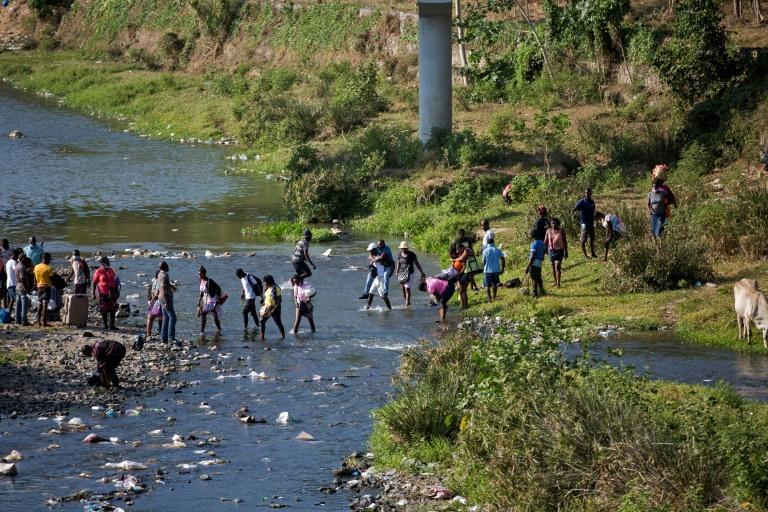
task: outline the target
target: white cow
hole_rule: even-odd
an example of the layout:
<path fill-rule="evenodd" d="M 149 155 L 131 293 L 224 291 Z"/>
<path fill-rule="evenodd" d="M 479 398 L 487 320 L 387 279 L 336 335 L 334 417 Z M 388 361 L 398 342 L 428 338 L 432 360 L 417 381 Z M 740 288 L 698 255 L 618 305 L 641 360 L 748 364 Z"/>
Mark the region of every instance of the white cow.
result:
<path fill-rule="evenodd" d="M 758 329 L 762 330 L 764 346 L 768 350 L 768 301 L 765 296 L 760 290 L 756 281 L 749 279 L 743 279 L 735 284 L 734 289 L 735 307 L 739 332 L 739 339 L 747 338 L 747 343 L 751 344 L 751 323 L 754 322 Z"/>

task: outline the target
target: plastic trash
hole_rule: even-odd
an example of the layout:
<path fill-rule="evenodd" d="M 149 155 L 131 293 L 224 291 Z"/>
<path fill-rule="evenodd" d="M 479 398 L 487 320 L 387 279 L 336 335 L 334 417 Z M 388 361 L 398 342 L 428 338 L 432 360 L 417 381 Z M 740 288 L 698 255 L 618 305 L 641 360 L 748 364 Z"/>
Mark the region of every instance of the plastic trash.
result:
<path fill-rule="evenodd" d="M 107 463 L 103 466 L 108 469 L 115 469 L 125 471 L 132 471 L 145 470 L 149 468 L 141 463 L 128 460 L 125 460 L 118 463 Z"/>
<path fill-rule="evenodd" d="M 290 419 L 289 413 L 284 411 L 285 412 L 281 412 L 276 420 L 276 423 L 282 425 L 287 425 L 290 421 L 291 417 Z"/>
<path fill-rule="evenodd" d="M 264 380 L 268 379 L 268 377 L 265 372 L 261 372 L 251 371 L 248 375 L 248 377 L 252 380 Z"/>
<path fill-rule="evenodd" d="M 105 413 L 106 416 L 109 417 L 113 417 L 111 418 L 118 416 L 118 413 L 113 408 L 109 408 Z"/>
<path fill-rule="evenodd" d="M 24 457 L 23 456 L 20 452 L 16 450 L 12 450 L 7 456 L 3 457 L 2 461 L 8 463 L 22 461 Z"/>
<path fill-rule="evenodd" d="M 14 476 L 18 474 L 17 469 L 15 463 L 0 463 L 0 476 Z"/>

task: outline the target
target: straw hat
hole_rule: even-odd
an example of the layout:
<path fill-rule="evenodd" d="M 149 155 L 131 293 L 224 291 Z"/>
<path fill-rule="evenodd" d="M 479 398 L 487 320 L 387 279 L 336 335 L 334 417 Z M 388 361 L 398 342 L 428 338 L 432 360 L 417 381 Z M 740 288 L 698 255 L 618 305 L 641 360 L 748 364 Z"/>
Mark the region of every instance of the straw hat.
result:
<path fill-rule="evenodd" d="M 410 249 L 409 244 L 407 241 L 402 241 L 399 246 L 399 249 Z"/>

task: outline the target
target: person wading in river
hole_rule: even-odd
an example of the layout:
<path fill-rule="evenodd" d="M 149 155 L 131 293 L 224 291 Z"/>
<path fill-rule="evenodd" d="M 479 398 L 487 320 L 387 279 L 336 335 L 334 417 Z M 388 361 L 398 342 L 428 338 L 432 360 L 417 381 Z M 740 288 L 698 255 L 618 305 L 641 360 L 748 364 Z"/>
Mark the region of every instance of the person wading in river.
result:
<path fill-rule="evenodd" d="M 47 315 L 48 305 L 51 298 L 51 289 L 53 285 L 52 281 L 53 275 L 53 270 L 51 266 L 51 255 L 45 252 L 42 257 L 42 262 L 34 266 L 34 274 L 37 291 L 38 302 L 37 319 L 38 326 L 47 327 Z"/>
<path fill-rule="evenodd" d="M 115 324 L 115 320 L 117 309 L 117 302 L 120 295 L 120 282 L 107 257 L 100 258 L 100 266 L 94 273 L 92 283 L 92 298 L 96 300 L 98 291 L 98 302 L 104 328 L 112 330 L 118 330 Z"/>
<path fill-rule="evenodd" d="M 272 317 L 280 332 L 281 340 L 285 338 L 285 330 L 281 318 L 282 300 L 281 289 L 276 284 L 272 275 L 264 275 L 263 282 L 265 288 L 264 295 L 264 304 L 260 311 L 260 340 L 265 341 L 265 329 L 267 321 Z"/>
<path fill-rule="evenodd" d="M 176 316 L 174 304 L 174 295 L 176 291 L 176 287 L 171 281 L 169 275 L 169 267 L 167 262 L 163 261 L 159 266 L 160 271 L 157 276 L 158 286 L 158 300 L 160 301 L 162 317 L 161 338 L 162 342 L 175 341 Z"/>
<path fill-rule="evenodd" d="M 259 299 L 263 301 L 263 283 L 259 278 L 238 268 L 235 273 L 241 284 L 242 290 L 240 298 L 243 305 L 242 313 L 244 326 L 244 330 L 248 331 L 249 315 L 252 317 L 257 331 L 260 329 L 260 322 L 258 316 L 256 305 L 256 300 Z"/>
<path fill-rule="evenodd" d="M 411 305 L 411 287 L 413 283 L 413 275 L 417 267 L 421 274 L 421 281 L 427 278 L 419 262 L 416 254 L 411 250 L 407 241 L 402 241 L 399 247 L 400 249 L 396 266 L 395 273 L 402 288 L 405 306 L 408 307 Z"/>
<path fill-rule="evenodd" d="M 376 243 L 372 243 L 368 245 L 369 259 L 369 272 L 375 276 L 374 280 L 369 292 L 365 310 L 369 310 L 372 304 L 374 296 L 377 292 L 384 301 L 388 309 L 392 309 L 390 301 L 388 297 L 388 279 L 387 266 L 385 262 L 389 263 L 386 253 L 380 251 Z"/>
<path fill-rule="evenodd" d="M 309 254 L 309 248 L 312 238 L 312 234 L 310 230 L 306 229 L 303 234 L 303 237 L 297 243 L 291 259 L 295 272 L 305 278 L 310 277 L 312 273 L 307 264 L 311 265 L 314 270 L 316 270 L 316 266 L 312 261 Z"/>
<path fill-rule="evenodd" d="M 197 311 L 198 315 L 201 319 L 200 336 L 204 336 L 207 318 L 208 313 L 212 314 L 217 331 L 216 332 L 217 336 L 221 334 L 221 325 L 220 320 L 223 315 L 221 306 L 225 300 L 220 286 L 212 279 L 207 276 L 207 271 L 205 267 L 201 266 L 198 271 L 200 281 L 199 290 L 200 292 Z"/>
<path fill-rule="evenodd" d="M 124 345 L 116 341 L 105 341 L 107 340 L 84 345 L 81 350 L 84 357 L 92 357 L 97 361 L 98 380 L 88 381 L 94 385 L 98 384 L 104 387 L 109 387 L 111 383 L 116 389 L 120 389 L 120 382 L 116 370 L 122 361 L 126 354 L 126 349 Z"/>
<path fill-rule="evenodd" d="M 302 317 L 307 318 L 312 333 L 316 333 L 316 329 L 313 317 L 313 306 L 311 301 L 316 293 L 314 289 L 309 282 L 305 281 L 300 275 L 296 274 L 291 279 L 293 287 L 293 294 L 296 311 L 295 321 L 291 333 L 295 335 L 299 333 L 299 328 Z"/>

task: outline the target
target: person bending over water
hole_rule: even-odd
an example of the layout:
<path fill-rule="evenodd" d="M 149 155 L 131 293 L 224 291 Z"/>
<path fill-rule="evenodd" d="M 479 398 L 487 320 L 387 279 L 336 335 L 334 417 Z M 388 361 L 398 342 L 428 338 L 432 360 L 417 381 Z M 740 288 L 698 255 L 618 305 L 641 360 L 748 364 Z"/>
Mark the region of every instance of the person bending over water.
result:
<path fill-rule="evenodd" d="M 448 303 L 455 292 L 455 280 L 446 280 L 435 277 L 428 277 L 425 282 L 420 283 L 419 288 L 422 291 L 428 293 L 431 297 L 439 306 L 439 323 L 444 323 L 448 307 Z"/>
<path fill-rule="evenodd" d="M 81 350 L 83 355 L 87 357 L 92 357 L 97 361 L 98 381 L 90 382 L 95 385 L 98 384 L 104 387 L 109 387 L 111 383 L 116 389 L 120 389 L 119 379 L 116 370 L 121 363 L 126 354 L 126 349 L 124 345 L 116 341 L 105 341 L 107 340 L 84 345 Z"/>
<path fill-rule="evenodd" d="M 311 300 L 316 293 L 313 287 L 299 275 L 297 274 L 292 277 L 294 302 L 296 307 L 296 316 L 292 331 L 293 334 L 298 334 L 300 322 L 303 317 L 307 318 L 312 333 L 317 332 L 313 318 L 313 307 Z"/>
<path fill-rule="evenodd" d="M 205 267 L 201 266 L 198 271 L 200 282 L 199 290 L 200 294 L 198 304 L 198 315 L 201 319 L 200 335 L 204 336 L 208 313 L 212 314 L 217 331 L 216 332 L 217 336 L 221 334 L 221 326 L 220 319 L 222 316 L 221 304 L 224 302 L 221 288 L 215 281 L 207 276 L 207 271 Z"/>
<path fill-rule="evenodd" d="M 260 340 L 265 341 L 265 329 L 268 319 L 272 318 L 274 322 L 277 326 L 280 332 L 281 340 L 285 338 L 285 332 L 281 317 L 282 299 L 280 287 L 276 285 L 273 276 L 269 275 L 264 275 L 263 282 L 265 287 L 264 296 L 264 304 L 260 312 L 261 319 L 260 322 Z"/>

